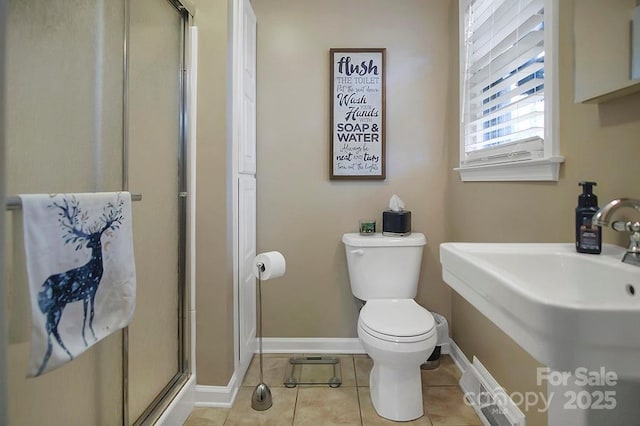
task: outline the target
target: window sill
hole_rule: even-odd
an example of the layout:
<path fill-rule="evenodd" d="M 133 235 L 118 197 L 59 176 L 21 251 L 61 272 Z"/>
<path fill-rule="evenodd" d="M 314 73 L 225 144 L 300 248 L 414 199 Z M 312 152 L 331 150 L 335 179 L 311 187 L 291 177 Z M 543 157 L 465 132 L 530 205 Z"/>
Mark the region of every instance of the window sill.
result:
<path fill-rule="evenodd" d="M 558 181 L 560 164 L 564 161 L 564 157 L 560 156 L 553 156 L 543 159 L 529 160 L 513 162 L 462 167 L 453 169 L 459 172 L 463 182 L 484 181 Z"/>

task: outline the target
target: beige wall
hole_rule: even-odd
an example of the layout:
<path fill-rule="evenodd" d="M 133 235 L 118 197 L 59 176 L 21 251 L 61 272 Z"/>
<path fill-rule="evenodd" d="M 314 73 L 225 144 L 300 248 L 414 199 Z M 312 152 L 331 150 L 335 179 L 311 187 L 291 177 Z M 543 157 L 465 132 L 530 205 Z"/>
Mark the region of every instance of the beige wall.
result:
<path fill-rule="evenodd" d="M 571 242 L 574 238 L 574 211 L 579 191 L 577 182 L 581 180 L 594 180 L 598 182 L 596 190 L 601 205 L 616 197 L 640 197 L 640 188 L 637 184 L 637 160 L 640 156 L 640 96 L 636 95 L 603 105 L 574 104 L 572 2 L 560 1 L 560 150 L 565 159 L 558 183 L 460 183 L 458 174 L 450 170 L 458 164 L 458 140 L 454 137 L 459 115 L 455 106 L 450 111 L 452 137 L 449 145 L 450 155 L 449 190 L 447 208 L 450 231 L 448 239 L 456 241 L 538 242 Z M 535 369 L 539 364 L 482 315 L 460 297 L 456 295 L 452 298 L 453 338 L 469 358 L 476 355 L 509 392 L 535 390 Z M 527 425 L 546 425 L 545 415 L 531 410 L 527 419 Z M 614 231 L 604 230 L 604 241 L 624 245 L 624 236 L 613 235 Z M 457 100 L 458 92 L 456 87 L 449 96 Z"/>
<path fill-rule="evenodd" d="M 358 218 L 374 217 L 381 226 L 381 217 L 392 194 L 397 192 L 413 215 L 413 230 L 425 233 L 428 238 L 417 301 L 428 308 L 448 316 L 450 312 L 450 291 L 441 281 L 437 247 L 445 238 L 444 206 L 448 172 L 447 155 L 446 99 L 449 80 L 449 1 L 404 0 L 400 2 L 384 0 L 319 1 L 252 0 L 258 20 L 258 153 L 258 216 L 257 251 L 280 250 L 287 259 L 287 275 L 264 285 L 264 336 L 287 337 L 356 337 L 356 323 L 359 306 L 350 291 L 342 234 L 357 231 Z M 387 179 L 383 181 L 329 181 L 329 49 L 333 47 L 387 47 L 387 53 L 387 158 Z"/>
<path fill-rule="evenodd" d="M 231 230 L 231 216 L 227 208 L 229 191 L 227 177 L 229 164 L 226 135 L 227 57 L 227 14 L 228 8 L 226 0 L 195 0 L 197 11 L 194 24 L 198 26 L 199 53 L 198 78 L 197 164 L 196 251 L 196 364 L 198 384 L 226 386 L 233 373 L 234 364 L 233 325 L 233 271 Z"/>

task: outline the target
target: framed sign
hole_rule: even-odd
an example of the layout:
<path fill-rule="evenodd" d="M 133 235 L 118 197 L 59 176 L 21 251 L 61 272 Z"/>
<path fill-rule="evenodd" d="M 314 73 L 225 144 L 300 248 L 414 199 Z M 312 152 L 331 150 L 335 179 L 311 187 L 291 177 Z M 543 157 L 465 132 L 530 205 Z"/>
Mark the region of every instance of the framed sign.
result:
<path fill-rule="evenodd" d="M 335 48 L 330 50 L 331 68 L 330 137 L 330 179 L 385 179 L 385 62 L 386 48 L 360 49 Z"/>

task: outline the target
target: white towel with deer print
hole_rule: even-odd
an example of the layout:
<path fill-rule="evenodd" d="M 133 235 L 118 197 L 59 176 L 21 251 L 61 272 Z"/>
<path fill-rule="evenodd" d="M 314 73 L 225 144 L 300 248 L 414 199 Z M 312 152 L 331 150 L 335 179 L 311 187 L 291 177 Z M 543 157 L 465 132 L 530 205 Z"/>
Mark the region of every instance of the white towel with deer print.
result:
<path fill-rule="evenodd" d="M 21 195 L 22 204 L 25 247 L 32 316 L 32 342 L 28 376 L 38 376 L 74 359 L 98 341 L 129 324 L 134 313 L 136 284 L 132 232 L 131 198 L 128 192 L 113 193 Z"/>

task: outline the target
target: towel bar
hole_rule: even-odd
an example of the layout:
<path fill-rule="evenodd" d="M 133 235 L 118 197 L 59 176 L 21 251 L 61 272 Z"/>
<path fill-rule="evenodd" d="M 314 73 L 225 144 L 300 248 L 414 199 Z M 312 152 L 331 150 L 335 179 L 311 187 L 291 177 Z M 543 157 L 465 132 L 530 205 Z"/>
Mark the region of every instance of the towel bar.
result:
<path fill-rule="evenodd" d="M 6 210 L 19 210 L 21 207 L 21 201 L 19 197 L 17 196 L 6 197 Z M 141 201 L 142 199 L 142 194 L 138 193 L 131 193 L 131 197 L 132 201 Z"/>

